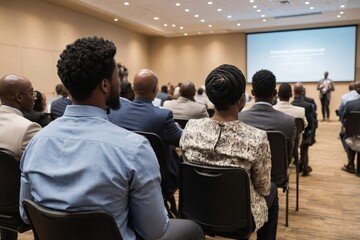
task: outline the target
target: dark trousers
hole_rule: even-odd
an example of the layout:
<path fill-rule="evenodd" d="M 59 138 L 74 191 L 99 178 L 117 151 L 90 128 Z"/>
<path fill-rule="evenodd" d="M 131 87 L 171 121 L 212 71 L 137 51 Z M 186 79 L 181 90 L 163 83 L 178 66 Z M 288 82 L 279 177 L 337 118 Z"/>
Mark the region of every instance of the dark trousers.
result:
<path fill-rule="evenodd" d="M 1 236 L 1 240 L 17 240 L 18 234 L 17 232 L 12 231 L 4 229 L 0 229 Z"/>
<path fill-rule="evenodd" d="M 159 239 L 162 240 L 203 240 L 205 239 L 204 234 L 200 226 L 194 222 L 190 220 L 186 219 L 169 219 L 169 225 L 167 230 L 164 235 Z"/>
<path fill-rule="evenodd" d="M 266 196 L 265 198 L 268 208 L 268 220 L 257 232 L 257 240 L 276 240 L 277 227 L 278 219 L 278 212 L 279 208 L 278 199 L 278 193 L 276 185 L 273 183 L 271 183 L 270 195 Z"/>
<path fill-rule="evenodd" d="M 329 105 L 330 101 L 327 94 L 323 94 L 321 98 L 321 102 L 322 112 L 323 119 L 329 119 L 330 113 Z"/>
<path fill-rule="evenodd" d="M 303 171 L 306 172 L 308 171 L 309 159 L 308 154 L 309 144 L 303 144 L 305 143 L 301 144 L 300 149 L 300 158 Z"/>

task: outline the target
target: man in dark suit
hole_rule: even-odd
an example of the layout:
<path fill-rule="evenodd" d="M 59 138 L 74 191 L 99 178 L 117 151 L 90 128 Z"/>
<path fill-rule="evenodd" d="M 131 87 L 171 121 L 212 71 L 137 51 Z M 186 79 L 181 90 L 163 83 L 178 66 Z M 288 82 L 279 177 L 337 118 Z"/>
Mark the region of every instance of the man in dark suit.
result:
<path fill-rule="evenodd" d="M 169 177 L 169 188 L 174 190 L 178 188 L 178 180 L 179 158 L 174 150 L 175 150 L 174 146 L 178 146 L 182 131 L 176 124 L 173 118 L 173 113 L 169 110 L 160 108 L 153 105 L 152 103 L 158 91 L 158 77 L 150 70 L 144 69 L 137 73 L 134 78 L 133 85 L 135 96 L 134 101 L 122 106 L 119 110 L 112 111 L 109 115 L 109 120 L 113 123 L 121 127 L 134 131 L 143 131 L 155 133 L 161 137 L 165 144 L 166 157 L 168 165 Z"/>
<path fill-rule="evenodd" d="M 306 90 L 304 86 L 303 95 L 303 100 L 312 104 L 314 110 L 313 113 L 313 121 L 314 127 L 313 125 L 312 140 L 311 145 L 315 143 L 316 141 L 316 130 L 318 127 L 317 110 L 317 106 L 313 98 L 306 96 Z"/>
<path fill-rule="evenodd" d="M 308 176 L 312 169 L 308 164 L 309 161 L 308 152 L 309 147 L 312 142 L 312 134 L 314 126 L 314 120 L 313 118 L 315 109 L 314 111 L 312 104 L 303 100 L 303 95 L 304 89 L 302 84 L 300 83 L 296 83 L 294 87 L 294 100 L 291 104 L 295 106 L 302 107 L 305 109 L 305 114 L 308 124 L 303 133 L 302 141 L 300 145 L 300 158 L 301 164 L 299 170 L 303 172 L 302 176 Z"/>
<path fill-rule="evenodd" d="M 70 99 L 68 91 L 67 91 L 64 86 L 63 92 L 63 96 L 60 98 L 52 102 L 51 105 L 50 111 L 51 113 L 51 117 L 53 120 L 57 118 L 62 116 L 64 113 L 67 105 L 71 105 L 72 103 L 71 99 Z"/>
<path fill-rule="evenodd" d="M 353 100 L 346 103 L 342 117 L 342 122 L 343 126 L 345 126 L 348 116 L 352 111 L 360 111 L 360 97 L 359 99 Z M 350 148 L 351 147 L 346 146 L 347 157 L 348 159 L 348 163 L 341 168 L 344 171 L 351 173 L 355 173 L 355 165 L 354 163 L 356 152 Z M 360 95 L 360 83 L 356 83 L 356 90 L 359 95 Z M 342 136 L 344 140 L 347 138 L 346 134 Z M 356 167 L 359 169 L 359 166 Z"/>
<path fill-rule="evenodd" d="M 268 70 L 260 70 L 253 75 L 252 82 L 252 93 L 255 97 L 255 103 L 250 109 L 243 111 L 239 112 L 239 120 L 245 123 L 255 127 L 266 131 L 270 130 L 274 130 L 281 131 L 285 136 L 287 142 L 287 146 L 289 161 L 290 163 L 292 154 L 296 131 L 295 122 L 294 117 L 274 109 L 272 106 L 273 98 L 277 95 L 276 86 L 276 78 L 272 72 Z"/>

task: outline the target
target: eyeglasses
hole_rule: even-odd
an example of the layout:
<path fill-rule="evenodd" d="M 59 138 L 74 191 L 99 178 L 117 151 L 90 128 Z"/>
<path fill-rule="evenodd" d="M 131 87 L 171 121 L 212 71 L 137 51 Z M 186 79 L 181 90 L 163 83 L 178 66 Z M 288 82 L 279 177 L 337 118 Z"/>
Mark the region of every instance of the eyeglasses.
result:
<path fill-rule="evenodd" d="M 20 92 L 16 94 L 27 94 L 33 97 L 34 98 L 38 97 L 37 96 L 37 92 L 35 91 L 31 91 L 27 92 Z"/>

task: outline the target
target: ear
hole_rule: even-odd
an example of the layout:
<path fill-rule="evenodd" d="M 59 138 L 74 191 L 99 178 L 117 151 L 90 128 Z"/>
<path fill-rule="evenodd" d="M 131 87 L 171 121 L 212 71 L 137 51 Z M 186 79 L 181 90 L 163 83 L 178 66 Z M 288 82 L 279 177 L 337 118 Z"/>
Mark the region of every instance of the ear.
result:
<path fill-rule="evenodd" d="M 15 100 L 20 103 L 21 101 L 22 103 L 22 97 L 23 99 L 22 94 L 18 93 L 15 95 Z"/>
<path fill-rule="evenodd" d="M 255 96 L 254 91 L 252 88 L 251 92 L 252 96 Z"/>
<path fill-rule="evenodd" d="M 100 83 L 99 85 L 102 92 L 106 93 L 110 92 L 111 85 L 108 79 L 103 79 Z"/>
<path fill-rule="evenodd" d="M 274 89 L 273 96 L 274 97 L 278 96 L 277 95 L 277 89 Z"/>

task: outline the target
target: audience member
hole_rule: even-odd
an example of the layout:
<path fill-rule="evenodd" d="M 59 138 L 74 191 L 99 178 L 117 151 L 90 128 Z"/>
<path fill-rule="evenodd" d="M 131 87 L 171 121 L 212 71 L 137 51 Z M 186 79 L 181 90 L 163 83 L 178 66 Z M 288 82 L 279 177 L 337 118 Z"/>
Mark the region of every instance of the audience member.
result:
<path fill-rule="evenodd" d="M 168 94 L 168 89 L 167 85 L 163 85 L 161 88 L 161 90 L 157 93 L 156 98 L 160 99 L 161 100 L 161 104 L 159 105 L 163 106 L 164 101 L 168 100 L 172 100 L 171 99 Z"/>
<path fill-rule="evenodd" d="M 62 97 L 63 95 L 64 87 L 62 83 L 60 83 L 55 86 L 55 88 L 56 96 L 54 96 L 50 98 L 49 99 L 46 106 L 46 111 L 47 113 L 51 113 L 51 103 L 56 100 Z"/>
<path fill-rule="evenodd" d="M 179 165 L 180 160 L 175 151 L 175 146 L 178 146 L 182 131 L 176 125 L 171 111 L 154 106 L 152 103 L 158 91 L 158 79 L 154 72 L 147 69 L 143 69 L 136 74 L 133 82 L 134 86 L 135 98 L 132 102 L 123 106 L 118 110 L 112 111 L 109 115 L 109 121 L 123 128 L 134 131 L 143 131 L 155 133 L 161 137 L 165 144 L 166 156 L 169 173 L 169 188 L 175 191 L 178 187 Z"/>
<path fill-rule="evenodd" d="M 202 104 L 195 102 L 194 97 L 196 92 L 195 85 L 191 81 L 187 81 L 181 84 L 180 91 L 180 97 L 175 100 L 168 100 L 163 103 L 163 107 L 172 111 L 175 119 L 181 119 L 185 120 L 192 119 L 198 119 L 200 118 L 209 117 L 206 106 Z"/>
<path fill-rule="evenodd" d="M 300 83 L 296 83 L 294 87 L 294 99 L 292 103 L 291 104 L 295 106 L 301 107 L 305 109 L 305 114 L 308 124 L 304 131 L 302 136 L 302 140 L 300 146 L 300 159 L 301 165 L 299 165 L 299 169 L 300 173 L 302 170 L 302 176 L 309 176 L 309 174 L 312 170 L 312 169 L 309 165 L 309 156 L 308 151 L 310 144 L 311 146 L 312 138 L 312 134 L 314 126 L 313 122 L 314 122 L 313 118 L 314 112 L 313 106 L 309 103 L 303 100 L 303 85 Z"/>
<path fill-rule="evenodd" d="M 34 103 L 32 83 L 24 77 L 15 75 L 6 75 L 0 79 L 0 97 L 1 101 L 0 112 L 0 149 L 5 151 L 14 156 L 17 161 L 19 161 L 24 151 L 30 140 L 41 128 L 37 123 L 34 123 L 23 117 L 23 112 L 31 112 Z M 0 229 L 0 235 L 2 240 L 16 240 L 18 233 L 4 229 Z"/>
<path fill-rule="evenodd" d="M 134 94 L 131 83 L 127 80 L 128 71 L 125 66 L 120 63 L 118 63 L 119 73 L 119 77 L 121 85 L 120 98 L 120 102 L 124 101 L 126 102 L 127 100 L 132 101 L 134 100 Z"/>
<path fill-rule="evenodd" d="M 123 239 L 136 239 L 137 235 L 142 239 L 203 239 L 203 235 L 199 226 L 188 220 L 169 220 L 163 204 L 160 184 L 161 178 L 156 157 L 149 143 L 145 138 L 112 124 L 108 121 L 107 114 L 108 108 L 119 109 L 119 102 L 120 82 L 118 76 L 118 69 L 115 63 L 114 57 L 116 49 L 113 43 L 101 38 L 93 37 L 79 39 L 67 46 L 60 56 L 57 64 L 59 77 L 73 98 L 73 105 L 67 107 L 63 117 L 55 120 L 33 138 L 25 152 L 21 161 L 22 176 L 21 181 L 20 203 L 25 199 L 30 199 L 42 205 L 53 209 L 70 211 L 102 209 L 112 214 L 118 226 Z M 22 205 L 20 205 L 20 211 L 24 220 L 28 221 Z M 38 149 L 47 149 L 39 152 Z"/>
<path fill-rule="evenodd" d="M 349 85 L 349 92 L 346 93 L 341 96 L 341 101 L 340 105 L 338 109 L 338 115 L 340 118 L 341 120 L 344 110 L 345 104 L 349 101 L 355 100 L 359 98 L 360 98 L 360 95 L 357 93 L 356 88 L 356 82 L 351 82 Z"/>
<path fill-rule="evenodd" d="M 330 110 L 329 108 L 331 96 L 331 91 L 334 91 L 334 87 L 333 82 L 332 80 L 328 78 L 329 73 L 326 71 L 324 74 L 324 79 L 323 79 L 319 81 L 317 86 L 317 90 L 319 90 L 319 94 L 321 102 L 322 111 L 322 115 L 323 117 L 322 121 L 326 121 L 325 120 L 329 121 L 330 115 Z"/>
<path fill-rule="evenodd" d="M 276 78 L 272 72 L 268 70 L 260 70 L 253 75 L 252 82 L 252 93 L 255 97 L 255 102 L 253 106 L 247 110 L 243 111 L 239 113 L 239 120 L 245 123 L 255 127 L 266 131 L 271 130 L 276 130 L 282 132 L 286 138 L 289 161 L 290 164 L 293 150 L 294 143 L 296 130 L 295 121 L 294 117 L 288 115 L 284 113 L 274 109 L 272 105 L 273 99 L 276 95 Z"/>
<path fill-rule="evenodd" d="M 303 100 L 310 103 L 313 107 L 313 124 L 314 124 L 312 133 L 311 145 L 313 145 L 316 141 L 316 130 L 318 127 L 317 110 L 317 106 L 313 98 L 306 96 L 306 90 L 304 86 L 303 88 Z"/>
<path fill-rule="evenodd" d="M 344 111 L 342 117 L 342 122 L 343 126 L 345 126 L 348 116 L 352 111 L 360 111 L 360 97 L 354 100 L 350 101 L 349 101 L 345 104 Z M 356 153 L 356 152 L 347 145 L 345 149 L 347 154 L 348 163 L 344 165 L 341 169 L 349 173 L 355 173 L 355 166 L 354 161 Z M 360 85 L 359 81 L 356 85 L 356 91 L 359 96 L 360 96 Z M 345 131 L 342 137 L 344 143 L 347 138 Z M 357 141 L 359 141 L 358 138 Z"/>
<path fill-rule="evenodd" d="M 38 91 L 34 91 L 34 104 L 33 108 L 31 112 L 28 112 L 24 111 L 23 113 L 24 117 L 33 122 L 39 123 L 38 124 L 42 127 L 44 127 L 50 123 L 51 121 L 49 114 L 45 113 L 46 107 L 46 99 L 45 95 Z"/>
<path fill-rule="evenodd" d="M 194 98 L 195 102 L 205 105 L 207 108 L 207 105 L 208 101 L 209 101 L 207 96 L 206 95 L 205 93 L 204 95 L 204 89 L 201 87 L 200 86 L 197 90 L 197 95 L 194 96 Z"/>
<path fill-rule="evenodd" d="M 178 83 L 174 90 L 173 97 L 173 99 L 178 99 L 176 98 L 180 97 L 180 88 L 182 83 Z"/>
<path fill-rule="evenodd" d="M 72 104 L 72 101 L 69 95 L 68 91 L 64 86 L 63 92 L 63 96 L 60 98 L 56 100 L 51 103 L 51 116 L 53 120 L 58 118 L 62 116 L 64 113 L 67 106 Z"/>
<path fill-rule="evenodd" d="M 245 78 L 240 70 L 234 66 L 230 65 L 221 65 L 212 71 L 206 78 L 206 92 L 210 100 L 215 106 L 215 115 L 211 118 L 206 118 L 195 120 L 190 120 L 186 126 L 180 141 L 180 146 L 183 153 L 184 160 L 195 164 L 227 167 L 239 167 L 244 169 L 249 175 L 251 182 L 250 186 L 251 198 L 251 210 L 255 224 L 255 231 L 257 231 L 257 239 L 276 239 L 278 212 L 278 199 L 276 185 L 270 182 L 271 166 L 271 154 L 266 132 L 260 130 L 238 121 L 238 114 L 245 105 L 245 91 L 246 83 Z"/>

